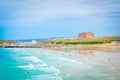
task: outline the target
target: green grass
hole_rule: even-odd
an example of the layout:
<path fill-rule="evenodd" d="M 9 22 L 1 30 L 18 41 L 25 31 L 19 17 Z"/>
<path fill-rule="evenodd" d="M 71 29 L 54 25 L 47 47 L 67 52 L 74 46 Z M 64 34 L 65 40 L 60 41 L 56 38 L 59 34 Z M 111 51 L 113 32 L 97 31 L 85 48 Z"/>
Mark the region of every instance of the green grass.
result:
<path fill-rule="evenodd" d="M 62 39 L 48 40 L 43 42 L 43 43 L 48 44 L 48 43 L 55 44 L 69 44 L 73 45 L 78 44 L 97 44 L 110 43 L 114 40 L 119 39 L 120 39 L 120 36 L 110 36 L 106 37 L 97 38 L 85 39 L 76 39 L 78 38 L 74 39 Z"/>
<path fill-rule="evenodd" d="M 93 41 L 91 42 L 58 42 L 55 44 L 69 44 L 73 45 L 80 44 L 102 44 L 106 42 L 101 42 Z"/>

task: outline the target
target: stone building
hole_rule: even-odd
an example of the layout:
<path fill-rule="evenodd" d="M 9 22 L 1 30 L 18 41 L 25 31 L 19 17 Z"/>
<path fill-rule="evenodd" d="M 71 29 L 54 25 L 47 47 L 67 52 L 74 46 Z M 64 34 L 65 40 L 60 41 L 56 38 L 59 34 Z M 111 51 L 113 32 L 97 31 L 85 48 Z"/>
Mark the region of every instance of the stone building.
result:
<path fill-rule="evenodd" d="M 94 38 L 95 37 L 93 32 L 83 32 L 78 34 L 78 39 L 85 39 Z"/>

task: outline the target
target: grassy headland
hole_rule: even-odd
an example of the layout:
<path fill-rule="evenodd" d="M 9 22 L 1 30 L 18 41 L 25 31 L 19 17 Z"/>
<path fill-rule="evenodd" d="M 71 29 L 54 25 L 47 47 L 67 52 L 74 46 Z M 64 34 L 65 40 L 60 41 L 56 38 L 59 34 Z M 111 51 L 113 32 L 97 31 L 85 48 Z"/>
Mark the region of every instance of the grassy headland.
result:
<path fill-rule="evenodd" d="M 112 44 L 112 41 L 118 39 L 120 39 L 120 36 L 111 36 L 109 37 L 96 38 L 86 39 L 74 39 L 76 38 L 72 39 L 59 39 L 49 40 L 43 41 L 44 44 L 48 44 L 50 45 L 44 48 L 46 48 L 54 50 L 65 50 L 63 51 L 68 50 L 94 50 L 109 51 L 113 51 L 117 49 L 119 49 L 120 51 L 120 44 L 115 43 L 117 44 Z"/>
<path fill-rule="evenodd" d="M 90 44 L 97 44 L 110 43 L 114 40 L 119 39 L 120 39 L 120 36 L 112 36 L 108 37 L 97 38 L 85 39 L 58 39 L 52 40 L 42 41 L 47 44 L 47 43 L 56 44 L 69 44 L 73 45 L 80 44 L 87 44 L 85 45 Z"/>
<path fill-rule="evenodd" d="M 9 46 L 10 48 L 14 47 L 12 48 L 16 47 L 25 48 L 43 48 L 55 50 L 63 50 L 61 51 L 65 50 L 63 51 L 69 50 L 67 51 L 72 50 L 97 50 L 106 51 L 110 51 L 119 50 L 120 52 L 120 43 L 113 44 L 112 41 L 118 39 L 120 39 L 120 36 L 111 36 L 109 37 L 96 38 L 86 39 L 79 39 L 75 38 L 69 39 L 71 38 L 65 39 L 67 38 L 61 39 L 55 39 L 47 40 L 40 42 L 38 42 L 34 44 L 31 42 L 32 43 L 28 42 L 29 43 L 25 42 L 13 42 L 4 40 L 0 40 L 0 45 L 1 47 L 5 46 L 3 47 Z"/>

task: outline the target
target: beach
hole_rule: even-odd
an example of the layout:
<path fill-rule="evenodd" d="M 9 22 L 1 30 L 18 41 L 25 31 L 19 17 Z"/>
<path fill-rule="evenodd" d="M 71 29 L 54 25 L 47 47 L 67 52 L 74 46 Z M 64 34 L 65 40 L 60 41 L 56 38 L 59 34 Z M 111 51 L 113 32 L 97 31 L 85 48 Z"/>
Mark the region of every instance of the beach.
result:
<path fill-rule="evenodd" d="M 120 44 L 118 43 L 107 43 L 93 44 L 93 41 L 92 44 L 63 44 L 51 43 L 52 39 L 49 43 L 42 42 L 38 42 L 34 41 L 34 43 L 30 42 L 13 42 L 9 43 L 1 44 L 0 53 L 0 76 L 1 80 L 47 80 L 118 80 L 120 79 L 119 74 L 120 76 L 120 67 L 119 69 L 120 63 Z"/>
<path fill-rule="evenodd" d="M 0 0 L 0 80 L 120 80 L 120 0 Z"/>
<path fill-rule="evenodd" d="M 1 80 L 42 80 L 118 80 L 120 79 L 119 74 L 120 76 L 120 67 L 119 69 L 120 61 L 119 63 L 120 57 L 119 59 L 120 55 L 119 52 L 103 52 L 99 51 L 85 52 L 85 53 L 81 51 L 82 52 L 74 51 L 70 52 L 66 51 L 56 51 L 40 48 L 0 48 L 0 61 L 3 61 L 1 62 L 0 63 L 0 76 Z"/>
<path fill-rule="evenodd" d="M 45 48 L 53 50 L 62 51 L 73 51 L 77 50 L 80 51 L 78 50 L 87 51 L 85 50 L 90 51 L 90 50 L 99 51 L 108 51 L 109 52 L 114 51 L 112 52 L 116 51 L 120 51 L 120 44 L 116 44 L 109 43 L 105 44 L 99 44 L 85 45 L 79 45 L 81 44 L 76 45 L 72 45 L 58 44 L 50 44 L 46 46 L 41 46 L 41 48 Z"/>

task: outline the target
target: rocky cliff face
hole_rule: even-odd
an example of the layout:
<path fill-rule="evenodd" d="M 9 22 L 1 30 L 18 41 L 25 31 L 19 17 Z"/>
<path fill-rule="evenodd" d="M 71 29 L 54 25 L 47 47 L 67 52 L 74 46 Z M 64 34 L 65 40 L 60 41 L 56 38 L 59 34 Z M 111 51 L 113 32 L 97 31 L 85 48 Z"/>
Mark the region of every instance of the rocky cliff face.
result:
<path fill-rule="evenodd" d="M 78 39 L 83 39 L 94 38 L 94 33 L 92 32 L 83 32 L 78 34 Z"/>

